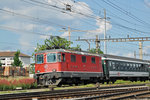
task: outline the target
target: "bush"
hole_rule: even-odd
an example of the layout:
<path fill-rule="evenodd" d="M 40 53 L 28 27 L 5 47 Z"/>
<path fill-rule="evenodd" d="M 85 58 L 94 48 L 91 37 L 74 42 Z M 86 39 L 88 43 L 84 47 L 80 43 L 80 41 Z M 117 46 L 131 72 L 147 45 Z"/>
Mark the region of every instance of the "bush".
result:
<path fill-rule="evenodd" d="M 15 79 L 10 80 L 6 79 L 0 79 L 0 90 L 13 90 L 17 88 L 15 87 L 22 87 L 22 89 L 36 88 L 37 86 L 37 84 L 35 80 L 31 78 L 24 78 L 20 79 L 17 80 Z"/>

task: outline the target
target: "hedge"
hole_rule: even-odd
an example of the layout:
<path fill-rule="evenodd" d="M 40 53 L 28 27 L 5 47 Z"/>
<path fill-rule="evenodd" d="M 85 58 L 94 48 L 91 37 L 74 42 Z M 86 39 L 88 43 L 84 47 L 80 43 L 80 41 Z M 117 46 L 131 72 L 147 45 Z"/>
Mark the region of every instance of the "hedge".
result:
<path fill-rule="evenodd" d="M 21 87 L 23 89 L 36 88 L 37 86 L 37 84 L 35 80 L 31 78 L 26 78 L 18 79 L 14 79 L 8 80 L 10 79 L 1 78 L 0 81 L 0 89 L 1 91 L 8 90 L 13 90 L 17 88 L 15 87 Z"/>

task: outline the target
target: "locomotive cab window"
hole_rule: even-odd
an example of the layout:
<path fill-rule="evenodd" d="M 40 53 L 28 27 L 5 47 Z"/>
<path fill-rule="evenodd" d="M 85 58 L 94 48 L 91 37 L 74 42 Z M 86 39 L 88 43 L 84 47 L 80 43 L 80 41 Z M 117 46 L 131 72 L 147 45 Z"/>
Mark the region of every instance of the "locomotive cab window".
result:
<path fill-rule="evenodd" d="M 43 54 L 39 54 L 41 55 L 36 55 L 36 63 L 38 64 L 42 64 L 44 62 L 43 58 Z"/>
<path fill-rule="evenodd" d="M 82 56 L 82 62 L 85 63 L 86 63 L 86 56 Z"/>
<path fill-rule="evenodd" d="M 92 63 L 97 63 L 95 61 L 95 57 L 92 57 L 91 60 Z"/>
<path fill-rule="evenodd" d="M 75 55 L 71 55 L 71 62 L 76 62 L 76 56 Z"/>
<path fill-rule="evenodd" d="M 61 62 L 61 53 L 58 53 L 57 56 L 57 61 L 60 62 Z"/>
<path fill-rule="evenodd" d="M 56 62 L 56 53 L 48 53 L 47 56 L 47 62 L 51 63 L 52 62 Z"/>

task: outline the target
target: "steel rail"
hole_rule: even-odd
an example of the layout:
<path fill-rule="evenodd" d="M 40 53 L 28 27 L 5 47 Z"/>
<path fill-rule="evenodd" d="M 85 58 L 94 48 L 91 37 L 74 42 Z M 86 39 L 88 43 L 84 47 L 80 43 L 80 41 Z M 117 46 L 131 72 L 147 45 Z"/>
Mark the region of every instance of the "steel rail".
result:
<path fill-rule="evenodd" d="M 95 93 L 96 94 L 102 94 L 106 93 L 107 95 L 107 93 L 110 94 L 112 92 L 121 91 L 119 92 L 124 91 L 118 88 L 125 88 L 125 87 L 127 88 L 123 90 L 127 90 L 125 91 L 129 90 L 128 87 L 130 87 L 130 90 L 134 90 L 134 87 L 139 87 L 137 86 L 141 87 L 146 85 L 144 84 L 138 84 L 136 85 L 125 85 L 119 86 L 115 87 L 117 86 L 106 87 L 102 87 L 88 88 L 75 89 L 59 90 L 50 91 L 36 92 L 23 93 L 7 94 L 2 94 L 0 95 L 0 99 L 4 100 L 5 99 L 24 99 L 36 97 L 38 98 L 42 98 L 46 97 L 50 98 L 54 98 L 58 97 L 61 98 L 67 96 L 65 97 L 73 96 L 71 97 L 80 96 L 82 93 L 83 97 L 85 95 L 91 95 Z"/>

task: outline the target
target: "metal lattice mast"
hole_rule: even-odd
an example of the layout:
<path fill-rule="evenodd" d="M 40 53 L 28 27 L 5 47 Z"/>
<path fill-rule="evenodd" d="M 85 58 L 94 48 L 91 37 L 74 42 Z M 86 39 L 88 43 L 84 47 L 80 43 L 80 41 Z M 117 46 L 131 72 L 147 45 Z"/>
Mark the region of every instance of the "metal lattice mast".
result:
<path fill-rule="evenodd" d="M 146 41 L 150 41 L 150 37 L 135 37 L 131 38 L 116 38 L 102 39 L 97 39 L 99 40 L 93 39 L 80 39 L 79 37 L 77 41 L 86 41 L 84 40 L 91 42 L 97 42 L 95 41 L 99 42 L 101 41 L 114 42 L 139 42 L 139 51 L 140 59 L 143 59 L 143 47 L 142 49 L 143 45 L 143 42 Z"/>

